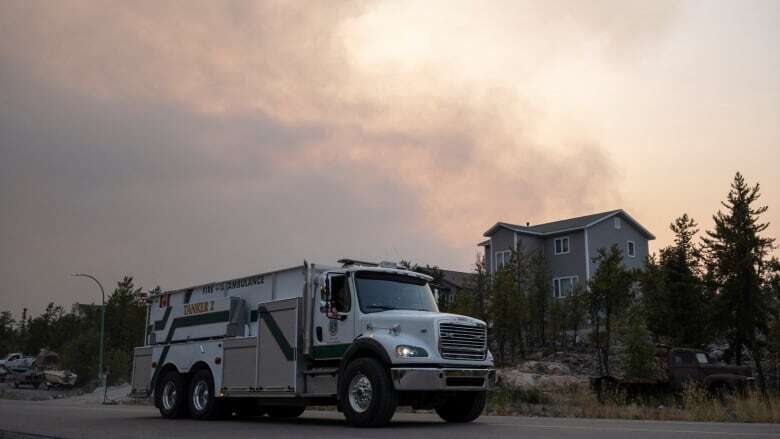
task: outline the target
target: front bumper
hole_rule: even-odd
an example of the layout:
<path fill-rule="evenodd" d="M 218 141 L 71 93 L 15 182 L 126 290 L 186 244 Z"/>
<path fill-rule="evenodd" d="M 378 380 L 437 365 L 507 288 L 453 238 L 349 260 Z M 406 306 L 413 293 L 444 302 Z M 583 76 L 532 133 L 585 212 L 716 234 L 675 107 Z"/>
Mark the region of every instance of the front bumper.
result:
<path fill-rule="evenodd" d="M 496 369 L 440 368 L 423 368 L 401 367 L 391 369 L 391 376 L 396 390 L 416 390 L 423 391 L 446 390 L 487 390 L 493 387 L 496 381 Z"/>

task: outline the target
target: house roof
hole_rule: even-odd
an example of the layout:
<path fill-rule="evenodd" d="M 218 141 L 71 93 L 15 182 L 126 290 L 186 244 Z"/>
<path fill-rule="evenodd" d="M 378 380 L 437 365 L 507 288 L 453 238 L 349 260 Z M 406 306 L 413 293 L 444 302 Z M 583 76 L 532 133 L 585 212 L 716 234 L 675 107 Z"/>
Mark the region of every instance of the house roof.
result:
<path fill-rule="evenodd" d="M 503 227 L 516 232 L 539 236 L 545 236 L 565 232 L 585 229 L 614 216 L 619 215 L 634 225 L 647 239 L 652 240 L 656 237 L 635 220 L 622 209 L 617 209 L 604 212 L 598 213 L 567 219 L 529 226 L 520 225 L 503 222 L 498 222 L 485 232 L 483 236 L 489 237 L 499 228 Z"/>
<path fill-rule="evenodd" d="M 441 270 L 443 274 L 443 281 L 451 284 L 459 288 L 470 288 L 473 284 L 476 277 L 475 273 L 462 272 L 458 271 L 446 270 Z"/>

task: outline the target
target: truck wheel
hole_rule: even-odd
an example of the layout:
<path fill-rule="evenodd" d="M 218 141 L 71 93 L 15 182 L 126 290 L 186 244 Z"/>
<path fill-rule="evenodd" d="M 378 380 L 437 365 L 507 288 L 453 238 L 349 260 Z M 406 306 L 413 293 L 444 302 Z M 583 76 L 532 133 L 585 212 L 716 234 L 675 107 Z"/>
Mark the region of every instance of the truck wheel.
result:
<path fill-rule="evenodd" d="M 435 408 L 435 410 L 440 417 L 447 422 L 460 423 L 464 423 L 473 421 L 481 415 L 486 405 L 486 392 L 480 391 L 478 392 L 459 392 L 442 405 Z"/>
<path fill-rule="evenodd" d="M 266 412 L 270 418 L 275 418 L 279 419 L 284 418 L 295 418 L 301 415 L 305 410 L 305 406 L 271 406 L 266 408 Z"/>
<path fill-rule="evenodd" d="M 217 399 L 215 394 L 213 377 L 210 370 L 202 369 L 195 372 L 190 383 L 188 395 L 188 403 L 191 416 L 195 419 L 212 419 L 220 417 L 224 414 L 224 401 Z"/>
<path fill-rule="evenodd" d="M 718 399 L 722 403 L 724 403 L 726 399 L 734 393 L 732 386 L 725 382 L 716 382 L 709 385 L 708 391 L 713 398 Z"/>
<path fill-rule="evenodd" d="M 181 418 L 187 416 L 188 407 L 186 399 L 187 394 L 186 390 L 184 377 L 174 371 L 166 373 L 156 387 L 155 394 L 155 404 L 159 409 L 162 416 L 166 418 Z"/>
<path fill-rule="evenodd" d="M 398 397 L 386 369 L 378 361 L 371 358 L 360 358 L 347 365 L 339 382 L 339 405 L 347 420 L 356 427 L 379 427 L 388 423 L 394 414 L 398 403 Z"/>

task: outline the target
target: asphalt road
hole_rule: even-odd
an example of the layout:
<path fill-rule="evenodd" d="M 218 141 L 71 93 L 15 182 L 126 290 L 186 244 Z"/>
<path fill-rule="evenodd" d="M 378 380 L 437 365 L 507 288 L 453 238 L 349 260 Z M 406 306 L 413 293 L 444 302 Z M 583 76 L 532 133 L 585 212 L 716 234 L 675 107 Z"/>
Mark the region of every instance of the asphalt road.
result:
<path fill-rule="evenodd" d="M 0 400 L 0 437 L 16 437 L 8 432 L 36 434 L 40 437 L 73 438 L 146 438 L 159 437 L 187 439 L 225 437 L 233 439 L 262 437 L 361 438 L 395 438 L 402 436 L 455 439 L 477 437 L 481 439 L 496 438 L 596 438 L 600 439 L 623 438 L 639 439 L 660 438 L 702 438 L 707 437 L 730 438 L 780 438 L 780 426 L 769 424 L 736 424 L 603 420 L 485 416 L 470 424 L 460 425 L 442 423 L 436 415 L 420 414 L 397 414 L 390 426 L 380 429 L 367 430 L 348 427 L 339 412 L 306 411 L 301 418 L 278 422 L 264 417 L 251 419 L 220 421 L 168 420 L 160 418 L 154 408 L 147 406 L 107 406 L 70 403 L 64 400 L 43 402 Z"/>

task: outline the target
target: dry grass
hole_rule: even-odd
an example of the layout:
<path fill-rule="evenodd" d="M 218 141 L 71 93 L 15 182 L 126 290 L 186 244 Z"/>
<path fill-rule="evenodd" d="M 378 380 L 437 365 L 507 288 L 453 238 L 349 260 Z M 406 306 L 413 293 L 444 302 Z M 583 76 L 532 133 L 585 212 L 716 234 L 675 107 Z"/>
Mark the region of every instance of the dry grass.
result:
<path fill-rule="evenodd" d="M 697 386 L 690 386 L 679 395 L 650 398 L 641 401 L 631 400 L 622 393 L 615 393 L 605 396 L 602 403 L 589 389 L 581 387 L 556 391 L 540 392 L 520 391 L 502 388 L 492 392 L 488 405 L 488 413 L 506 415 L 628 419 L 727 422 L 749 422 L 780 423 L 780 398 L 776 396 L 765 401 L 757 392 L 726 396 L 722 399 L 713 398 L 703 389 Z"/>

